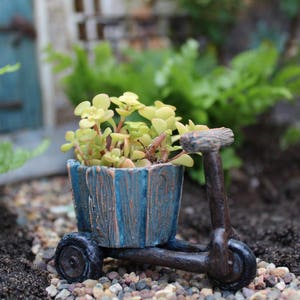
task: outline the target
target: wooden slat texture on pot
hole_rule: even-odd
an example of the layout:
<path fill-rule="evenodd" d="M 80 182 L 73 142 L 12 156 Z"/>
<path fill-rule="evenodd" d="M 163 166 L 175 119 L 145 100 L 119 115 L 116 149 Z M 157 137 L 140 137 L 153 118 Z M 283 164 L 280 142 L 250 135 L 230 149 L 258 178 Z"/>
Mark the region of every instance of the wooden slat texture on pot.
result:
<path fill-rule="evenodd" d="M 175 236 L 179 211 L 182 188 L 183 174 L 183 167 L 168 165 L 158 165 L 148 168 L 119 169 L 103 167 L 85 167 L 71 159 L 68 164 L 72 187 L 75 209 L 79 231 L 90 231 L 100 246 L 111 248 L 120 248 L 124 247 L 141 248 L 165 243 Z"/>
<path fill-rule="evenodd" d="M 117 205 L 117 219 L 119 224 L 121 245 L 132 245 L 129 247 L 144 247 L 145 245 L 146 210 L 147 206 L 147 200 L 146 202 L 148 172 L 144 169 L 131 169 L 126 171 L 118 169 L 115 173 L 116 174 L 115 179 L 116 201 Z"/>
<path fill-rule="evenodd" d="M 77 223 L 78 230 L 82 232 L 91 232 L 91 226 L 89 216 L 89 194 L 88 189 L 86 183 L 86 168 L 80 165 L 80 163 L 74 160 L 69 160 L 67 167 L 68 167 L 69 179 L 71 184 L 73 197 L 73 201 L 76 215 Z"/>
<path fill-rule="evenodd" d="M 114 184 L 115 180 L 115 173 L 114 169 L 103 168 L 99 167 L 88 168 L 86 179 L 90 194 L 90 209 L 89 213 L 91 220 L 93 234 L 99 243 L 101 245 L 107 247 L 121 247 L 121 243 L 119 231 L 119 227 L 117 215 L 117 208 L 115 188 Z"/>
<path fill-rule="evenodd" d="M 171 166 L 165 166 L 165 167 L 149 169 L 147 198 L 148 202 L 147 207 L 146 242 L 146 246 L 149 246 L 166 242 L 175 234 L 179 209 L 180 203 L 179 199 L 181 199 L 182 185 L 178 183 L 182 183 L 182 172 L 178 172 L 178 169 Z"/>

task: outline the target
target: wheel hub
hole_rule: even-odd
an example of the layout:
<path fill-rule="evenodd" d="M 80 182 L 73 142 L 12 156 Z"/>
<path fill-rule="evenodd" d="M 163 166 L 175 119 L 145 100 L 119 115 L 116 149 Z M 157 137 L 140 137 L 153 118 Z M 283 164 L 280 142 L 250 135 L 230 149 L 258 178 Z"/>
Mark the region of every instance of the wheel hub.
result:
<path fill-rule="evenodd" d="M 68 246 L 63 249 L 60 256 L 59 261 L 60 266 L 61 270 L 66 276 L 67 277 L 72 278 L 76 278 L 81 276 L 85 271 L 85 256 L 81 249 L 80 249 L 75 246 Z"/>

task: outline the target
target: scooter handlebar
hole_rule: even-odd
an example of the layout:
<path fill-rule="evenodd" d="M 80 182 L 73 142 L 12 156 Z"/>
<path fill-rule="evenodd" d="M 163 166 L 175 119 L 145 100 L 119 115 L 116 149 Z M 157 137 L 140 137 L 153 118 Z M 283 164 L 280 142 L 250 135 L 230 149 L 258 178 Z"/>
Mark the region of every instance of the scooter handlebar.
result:
<path fill-rule="evenodd" d="M 184 134 L 180 139 L 181 145 L 185 151 L 190 153 L 203 152 L 207 152 L 218 151 L 220 148 L 228 146 L 233 143 L 234 139 L 234 135 L 231 129 L 223 127 L 219 128 L 209 129 L 208 130 L 194 131 Z"/>

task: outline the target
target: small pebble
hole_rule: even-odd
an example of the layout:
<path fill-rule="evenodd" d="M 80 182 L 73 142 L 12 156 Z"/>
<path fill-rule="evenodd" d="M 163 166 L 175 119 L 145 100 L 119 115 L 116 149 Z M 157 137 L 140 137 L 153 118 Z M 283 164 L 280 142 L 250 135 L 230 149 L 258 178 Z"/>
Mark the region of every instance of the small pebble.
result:
<path fill-rule="evenodd" d="M 55 248 L 49 248 L 45 250 L 44 250 L 42 255 L 43 259 L 48 260 L 52 259 L 54 256 L 55 252 Z"/>
<path fill-rule="evenodd" d="M 285 281 L 281 281 L 274 286 L 281 291 L 283 291 L 285 289 L 286 285 L 284 282 Z"/>
<path fill-rule="evenodd" d="M 212 289 L 204 288 L 202 289 L 201 289 L 200 293 L 205 296 L 212 295 L 213 292 Z"/>
<path fill-rule="evenodd" d="M 136 290 L 140 291 L 144 289 L 148 288 L 147 281 L 144 279 L 139 281 L 135 284 Z"/>
<path fill-rule="evenodd" d="M 267 299 L 267 296 L 262 291 L 258 291 L 260 292 L 257 292 L 250 297 L 250 300 L 263 300 Z"/>
<path fill-rule="evenodd" d="M 278 280 L 274 275 L 270 275 L 265 278 L 266 286 L 268 287 L 272 287 L 276 285 L 278 281 Z"/>
<path fill-rule="evenodd" d="M 120 277 L 118 273 L 114 271 L 113 271 L 109 273 L 108 272 L 107 277 L 111 280 L 112 280 L 116 279 Z"/>
<path fill-rule="evenodd" d="M 279 268 L 275 268 L 270 270 L 270 274 L 278 277 L 282 278 L 287 274 L 289 273 L 289 269 L 285 267 L 277 267 Z"/>
<path fill-rule="evenodd" d="M 116 284 L 115 284 L 109 287 L 109 290 L 113 293 L 117 295 L 121 290 L 122 292 L 122 286 L 118 283 Z"/>
<path fill-rule="evenodd" d="M 70 294 L 70 292 L 66 289 L 61 290 L 57 295 L 56 294 L 55 300 L 65 300 Z"/>
<path fill-rule="evenodd" d="M 88 279 L 84 281 L 83 284 L 86 288 L 92 288 L 99 282 L 96 280 Z"/>
<path fill-rule="evenodd" d="M 295 277 L 295 275 L 291 273 L 287 273 L 283 278 L 284 282 L 287 284 L 291 283 Z"/>
<path fill-rule="evenodd" d="M 46 290 L 49 296 L 52 297 L 56 296 L 58 292 L 57 288 L 53 285 L 52 284 L 46 288 Z"/>
<path fill-rule="evenodd" d="M 101 283 L 97 283 L 93 288 L 93 294 L 95 298 L 96 296 L 96 298 L 100 296 L 101 294 L 102 296 L 103 290 L 103 285 Z"/>
<path fill-rule="evenodd" d="M 245 297 L 245 298 L 249 298 L 256 292 L 253 290 L 248 288 L 244 288 L 243 287 L 242 292 Z"/>

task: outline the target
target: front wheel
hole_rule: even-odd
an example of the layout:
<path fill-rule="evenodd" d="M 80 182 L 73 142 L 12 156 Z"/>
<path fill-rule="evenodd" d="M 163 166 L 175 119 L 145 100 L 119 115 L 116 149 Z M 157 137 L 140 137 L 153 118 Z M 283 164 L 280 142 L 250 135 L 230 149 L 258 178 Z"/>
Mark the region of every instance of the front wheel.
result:
<path fill-rule="evenodd" d="M 102 271 L 103 255 L 101 250 L 95 241 L 92 239 L 91 234 L 87 233 L 81 233 L 75 232 L 66 235 L 62 238 L 57 247 L 55 254 L 55 266 L 58 273 L 61 277 L 65 279 L 70 283 L 77 282 L 81 282 L 87 279 L 98 279 L 101 275 Z"/>
<path fill-rule="evenodd" d="M 244 287 L 251 283 L 254 278 L 256 274 L 256 259 L 251 249 L 247 245 L 242 242 L 232 239 L 230 239 L 228 243 L 229 250 L 233 253 L 233 272 L 232 276 L 228 276 L 228 279 L 221 279 L 210 277 L 211 280 L 214 286 L 218 287 L 223 290 L 235 291 Z"/>

